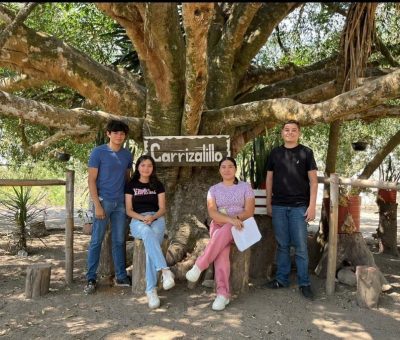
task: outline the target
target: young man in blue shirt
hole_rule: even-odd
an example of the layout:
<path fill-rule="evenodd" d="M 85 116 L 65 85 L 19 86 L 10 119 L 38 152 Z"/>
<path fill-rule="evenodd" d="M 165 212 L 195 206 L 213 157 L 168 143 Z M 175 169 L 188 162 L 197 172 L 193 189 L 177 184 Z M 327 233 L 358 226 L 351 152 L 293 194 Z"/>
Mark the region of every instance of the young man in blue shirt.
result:
<path fill-rule="evenodd" d="M 318 186 L 316 163 L 311 149 L 298 143 L 300 135 L 300 124 L 293 119 L 284 124 L 281 132 L 284 144 L 272 150 L 268 160 L 266 184 L 267 196 L 267 213 L 271 216 L 277 245 L 277 253 L 276 257 L 277 269 L 276 278 L 263 286 L 275 289 L 289 286 L 289 275 L 291 270 L 290 247 L 295 246 L 295 258 L 297 270 L 297 280 L 300 291 L 305 298 L 313 299 L 308 272 L 307 223 L 315 219 L 317 190 Z"/>
<path fill-rule="evenodd" d="M 102 244 L 105 234 L 107 224 L 111 221 L 112 253 L 116 278 L 115 284 L 119 286 L 129 286 L 132 280 L 127 275 L 125 264 L 125 248 L 126 222 L 124 191 L 125 184 L 130 176 L 132 165 L 132 156 L 130 152 L 122 147 L 130 128 L 124 122 L 116 120 L 112 120 L 107 123 L 106 131 L 109 142 L 94 148 L 90 155 L 88 165 L 88 182 L 89 190 L 94 206 L 94 217 L 91 240 L 89 245 L 87 263 L 88 270 L 86 276 L 87 280 L 87 284 L 84 289 L 85 294 L 93 294 L 96 290 L 97 269 L 99 262 Z"/>

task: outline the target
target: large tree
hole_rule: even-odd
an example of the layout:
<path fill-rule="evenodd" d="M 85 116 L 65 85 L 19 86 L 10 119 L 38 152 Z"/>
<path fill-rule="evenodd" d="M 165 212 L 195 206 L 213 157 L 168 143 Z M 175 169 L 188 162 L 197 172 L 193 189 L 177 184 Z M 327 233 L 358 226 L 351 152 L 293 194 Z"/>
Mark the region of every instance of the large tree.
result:
<path fill-rule="evenodd" d="M 89 140 L 103 127 L 106 120 L 112 117 L 119 117 L 128 123 L 131 130 L 130 137 L 140 144 L 146 135 L 201 135 L 224 134 L 230 135 L 234 157 L 248 141 L 279 122 L 294 118 L 306 125 L 364 118 L 398 115 L 398 108 L 388 105 L 387 100 L 400 97 L 400 70 L 390 51 L 379 38 L 374 46 L 392 68 L 380 69 L 376 63 L 367 62 L 364 78 L 356 79 L 358 85 L 354 89 L 343 92 L 337 90 L 339 44 L 330 49 L 332 54 L 308 64 L 283 63 L 281 67 L 265 67 L 254 61 L 272 37 L 277 40 L 283 52 L 288 53 L 281 38 L 279 26 L 297 11 L 299 19 L 306 6 L 321 6 L 321 11 L 332 15 L 337 12 L 346 15 L 350 3 L 325 4 L 285 3 L 96 3 L 97 8 L 121 27 L 131 43 L 138 61 L 137 73 L 100 62 L 83 51 L 61 40 L 57 36 L 36 30 L 23 22 L 35 6 L 28 4 L 17 12 L 0 5 L 0 26 L 3 31 L 0 36 L 0 67 L 10 71 L 10 77 L 2 79 L 0 86 L 0 115 L 4 117 L 18 117 L 26 123 L 42 125 L 52 129 L 53 134 L 45 140 L 26 149 L 35 152 L 61 139 Z M 208 187 L 217 180 L 216 168 L 173 168 L 161 169 L 161 175 L 167 187 L 169 208 L 168 227 L 172 238 L 184 224 L 185 216 L 190 213 L 202 222 L 206 220 L 205 195 Z M 89 105 L 70 109 L 23 97 L 24 89 L 39 87 L 49 83 L 75 91 Z M 87 29 L 87 24 L 82 23 L 81 29 Z"/>

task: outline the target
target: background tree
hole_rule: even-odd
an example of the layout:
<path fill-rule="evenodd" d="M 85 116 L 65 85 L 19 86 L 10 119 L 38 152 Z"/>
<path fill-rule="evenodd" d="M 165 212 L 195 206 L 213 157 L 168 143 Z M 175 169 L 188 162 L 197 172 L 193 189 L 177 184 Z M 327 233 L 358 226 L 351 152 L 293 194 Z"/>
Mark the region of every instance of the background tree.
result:
<path fill-rule="evenodd" d="M 233 155 L 237 155 L 248 141 L 285 120 L 295 118 L 306 126 L 337 121 L 398 116 L 398 105 L 388 105 L 388 100 L 398 98 L 400 86 L 400 72 L 395 64 L 399 49 L 395 34 L 398 27 L 394 5 L 383 3 L 377 6 L 377 21 L 386 22 L 385 30 L 377 30 L 378 43 L 373 44 L 372 52 L 365 64 L 365 78 L 357 78 L 357 87 L 339 94 L 336 90 L 341 37 L 350 3 L 317 4 L 312 3 L 139 3 L 56 4 L 43 3 L 35 8 L 28 19 L 23 23 L 22 10 L 26 13 L 29 5 L 10 4 L 0 6 L 1 29 L 12 32 L 5 40 L 0 52 L 0 65 L 3 69 L 3 78 L 0 87 L 0 115 L 19 119 L 23 154 L 44 152 L 55 143 L 66 140 L 83 143 L 93 141 L 108 118 L 117 117 L 124 120 L 131 128 L 130 138 L 140 145 L 146 135 L 192 135 L 227 134 L 231 136 Z M 168 227 L 171 239 L 177 239 L 183 224 L 195 229 L 196 223 L 181 223 L 188 214 L 202 222 L 206 220 L 205 198 L 208 187 L 217 181 L 216 168 L 198 168 L 166 168 L 160 171 L 168 192 Z M 131 44 L 130 55 L 136 66 L 127 69 L 115 63 L 127 47 Z M 25 138 L 28 125 L 40 125 L 43 140 Z M 187 250 L 195 244 L 187 238 L 173 249 Z M 178 262 L 186 251 L 174 251 L 169 262 Z M 121 34 L 124 30 L 127 38 L 121 46 Z"/>

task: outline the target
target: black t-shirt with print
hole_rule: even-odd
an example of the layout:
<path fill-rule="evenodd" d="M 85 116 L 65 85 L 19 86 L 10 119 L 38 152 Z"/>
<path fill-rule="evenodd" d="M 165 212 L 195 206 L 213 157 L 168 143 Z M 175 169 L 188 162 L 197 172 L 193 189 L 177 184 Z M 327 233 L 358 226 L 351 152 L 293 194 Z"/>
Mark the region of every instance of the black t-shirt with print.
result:
<path fill-rule="evenodd" d="M 158 194 L 166 192 L 165 191 L 163 184 L 159 181 L 156 182 L 153 189 L 150 188 L 150 183 L 142 183 L 138 180 L 132 181 L 132 180 L 125 186 L 125 194 L 129 194 L 132 195 L 132 202 L 133 210 L 138 213 L 150 212 L 153 211 L 155 212 L 159 210 L 158 199 Z"/>

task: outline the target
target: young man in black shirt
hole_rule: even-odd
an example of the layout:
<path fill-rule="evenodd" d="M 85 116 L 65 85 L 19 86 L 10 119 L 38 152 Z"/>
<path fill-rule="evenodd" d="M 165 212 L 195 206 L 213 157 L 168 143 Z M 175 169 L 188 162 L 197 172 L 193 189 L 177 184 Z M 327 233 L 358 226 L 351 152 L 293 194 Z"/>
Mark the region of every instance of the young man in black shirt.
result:
<path fill-rule="evenodd" d="M 297 271 L 297 279 L 300 290 L 304 297 L 313 299 L 308 272 L 307 223 L 315 219 L 316 201 L 318 184 L 317 177 L 317 166 L 311 149 L 298 143 L 300 135 L 300 124 L 294 120 L 290 120 L 283 125 L 282 131 L 283 145 L 273 149 L 268 160 L 266 184 L 267 196 L 267 213 L 271 216 L 277 243 L 277 271 L 275 279 L 265 284 L 266 287 L 275 289 L 289 286 L 289 275 L 291 270 L 290 247 L 294 245 Z"/>

